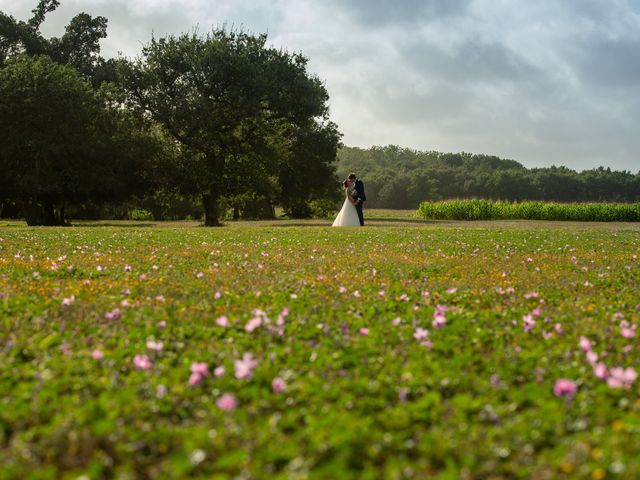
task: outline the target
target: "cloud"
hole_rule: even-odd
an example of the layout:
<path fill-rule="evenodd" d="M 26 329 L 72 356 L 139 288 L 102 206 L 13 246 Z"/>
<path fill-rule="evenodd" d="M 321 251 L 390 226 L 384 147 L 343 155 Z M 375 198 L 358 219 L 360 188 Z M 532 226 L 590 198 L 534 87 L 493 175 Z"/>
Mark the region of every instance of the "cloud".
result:
<path fill-rule="evenodd" d="M 110 56 L 122 52 L 129 57 L 138 54 L 153 32 L 159 36 L 226 24 L 268 34 L 273 45 L 305 53 L 310 59 L 310 69 L 324 79 L 330 94 L 332 118 L 340 125 L 346 145 L 370 146 L 391 143 L 420 149 L 487 153 L 513 158 L 529 166 L 561 164 L 580 169 L 603 165 L 638 171 L 640 116 L 640 0 L 584 0 L 566 3 L 555 0 L 404 0 L 396 3 L 383 0 L 220 0 L 214 2 L 203 0 L 62 0 L 62 6 L 47 19 L 43 32 L 59 36 L 69 19 L 80 11 L 109 18 L 109 38 L 103 42 L 103 53 Z M 33 7 L 11 0 L 0 0 L 0 9 L 25 20 Z"/>

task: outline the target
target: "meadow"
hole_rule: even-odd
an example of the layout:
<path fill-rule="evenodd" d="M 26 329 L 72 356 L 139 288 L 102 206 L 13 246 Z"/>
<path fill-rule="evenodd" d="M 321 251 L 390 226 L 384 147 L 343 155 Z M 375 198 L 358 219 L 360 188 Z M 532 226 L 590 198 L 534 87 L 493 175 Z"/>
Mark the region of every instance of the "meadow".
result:
<path fill-rule="evenodd" d="M 85 224 L 69 228 L 29 228 L 5 222 L 0 234 L 0 478 L 244 478 L 392 479 L 409 478 L 485 479 L 514 478 L 638 478 L 640 474 L 640 392 L 637 324 L 640 316 L 640 227 L 636 224 L 589 224 L 554 222 L 420 222 L 381 215 L 365 228 L 330 229 L 325 222 L 255 222 L 210 229 L 185 223 L 161 225 L 151 223 Z"/>

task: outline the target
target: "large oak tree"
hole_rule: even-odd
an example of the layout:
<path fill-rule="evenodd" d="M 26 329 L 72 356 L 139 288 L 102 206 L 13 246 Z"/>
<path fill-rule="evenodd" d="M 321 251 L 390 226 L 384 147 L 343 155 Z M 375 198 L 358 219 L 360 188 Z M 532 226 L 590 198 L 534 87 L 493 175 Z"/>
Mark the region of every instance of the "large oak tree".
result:
<path fill-rule="evenodd" d="M 223 196 L 237 194 L 242 176 L 272 175 L 277 179 L 284 159 L 291 158 L 302 164 L 302 159 L 295 157 L 296 138 L 282 136 L 283 132 L 304 131 L 308 137 L 314 132 L 324 132 L 324 137 L 334 140 L 320 163 L 329 164 L 334 161 L 339 139 L 335 125 L 328 121 L 328 95 L 322 81 L 307 72 L 307 59 L 303 56 L 267 46 L 267 36 L 231 31 L 221 28 L 203 36 L 195 33 L 152 40 L 143 50 L 141 57 L 123 69 L 123 79 L 133 105 L 162 125 L 182 146 L 190 164 L 189 189 L 202 197 L 206 226 L 220 225 L 221 203 Z M 297 172 L 301 176 L 310 170 L 301 165 Z M 238 172 L 239 158 L 243 163 L 242 172 Z M 331 168 L 327 167 L 321 173 L 330 175 Z M 247 191 L 257 182 L 247 182 Z M 314 162 L 317 158 L 310 156 L 307 161 Z"/>

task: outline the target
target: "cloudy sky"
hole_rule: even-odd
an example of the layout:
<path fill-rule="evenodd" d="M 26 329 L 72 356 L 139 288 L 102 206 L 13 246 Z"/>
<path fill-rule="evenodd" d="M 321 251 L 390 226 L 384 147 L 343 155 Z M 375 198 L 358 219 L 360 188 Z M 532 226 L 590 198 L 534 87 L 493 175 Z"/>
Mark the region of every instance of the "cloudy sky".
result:
<path fill-rule="evenodd" d="M 42 29 L 46 35 L 59 36 L 72 16 L 81 11 L 109 18 L 109 37 L 101 43 L 104 56 L 135 56 L 152 35 L 178 34 L 198 26 L 201 32 L 224 23 L 255 32 L 268 32 L 271 44 L 302 52 L 310 59 L 310 69 L 325 81 L 330 94 L 332 119 L 341 127 L 346 145 L 363 147 L 391 144 L 423 150 L 484 153 L 515 159 L 528 166 L 566 165 L 580 170 L 601 165 L 638 172 L 640 168 L 640 0 L 181 0 L 61 0 L 61 7 L 49 17 Z M 0 0 L 0 10 L 25 20 L 38 0 Z"/>

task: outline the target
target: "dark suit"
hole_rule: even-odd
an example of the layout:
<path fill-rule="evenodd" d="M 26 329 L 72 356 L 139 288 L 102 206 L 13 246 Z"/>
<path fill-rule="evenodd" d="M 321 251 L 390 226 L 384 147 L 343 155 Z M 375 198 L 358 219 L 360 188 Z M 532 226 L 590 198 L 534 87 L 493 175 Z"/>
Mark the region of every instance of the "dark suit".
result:
<path fill-rule="evenodd" d="M 366 201 L 366 196 L 364 187 L 364 183 L 357 178 L 354 187 L 355 193 L 354 191 L 353 197 L 356 201 L 355 206 L 357 211 L 361 226 L 364 226 L 363 205 L 364 201 Z"/>

